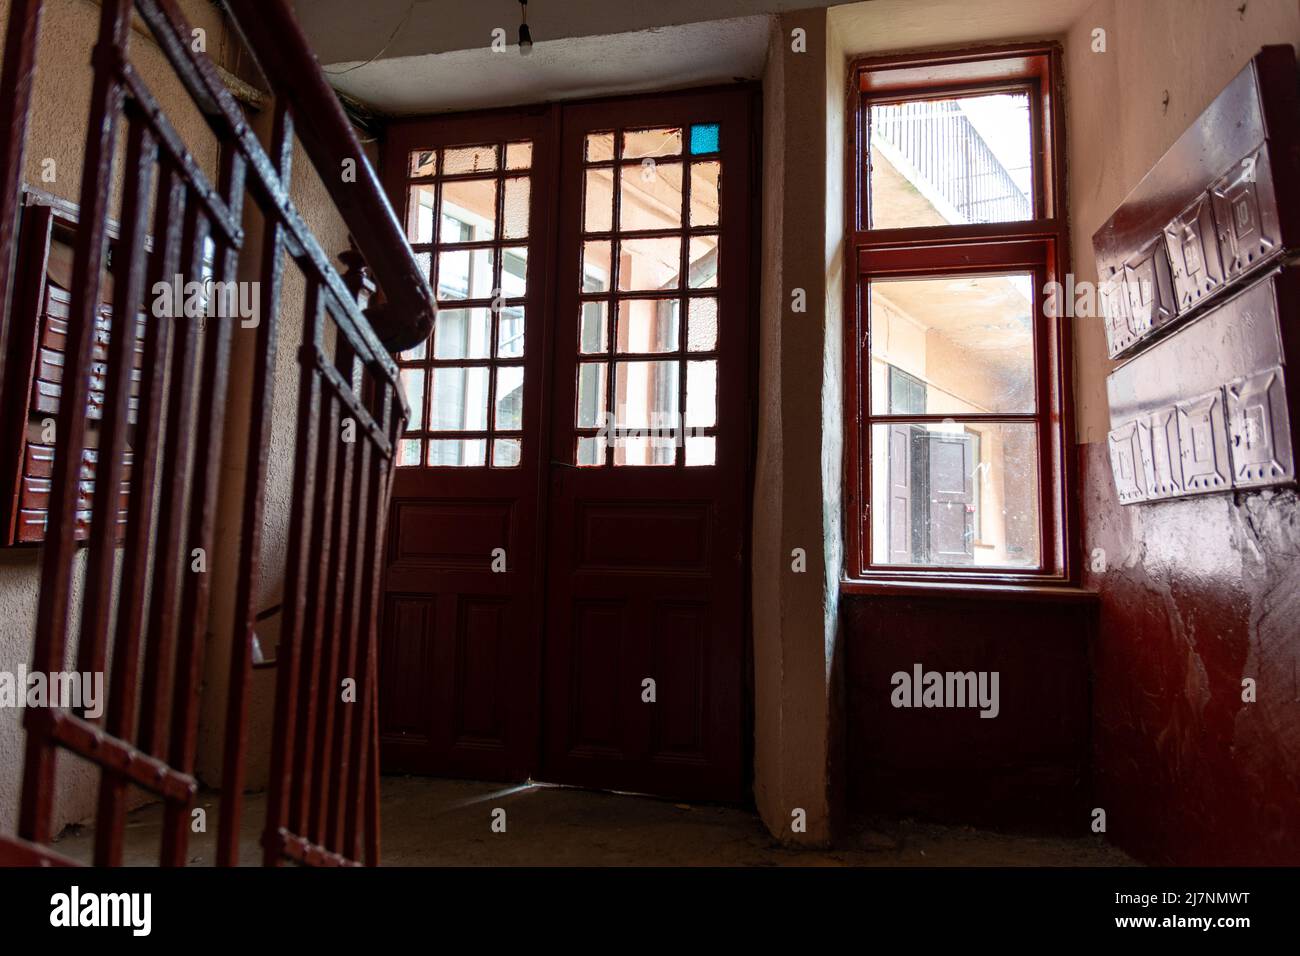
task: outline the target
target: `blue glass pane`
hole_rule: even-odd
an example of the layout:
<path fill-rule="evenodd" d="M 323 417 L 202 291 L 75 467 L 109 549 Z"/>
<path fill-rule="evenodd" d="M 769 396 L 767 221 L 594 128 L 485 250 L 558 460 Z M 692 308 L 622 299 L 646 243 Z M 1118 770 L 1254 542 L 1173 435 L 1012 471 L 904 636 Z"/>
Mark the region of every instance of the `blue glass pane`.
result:
<path fill-rule="evenodd" d="M 719 124 L 698 124 L 690 127 L 690 154 L 696 154 L 713 153 L 719 151 Z"/>

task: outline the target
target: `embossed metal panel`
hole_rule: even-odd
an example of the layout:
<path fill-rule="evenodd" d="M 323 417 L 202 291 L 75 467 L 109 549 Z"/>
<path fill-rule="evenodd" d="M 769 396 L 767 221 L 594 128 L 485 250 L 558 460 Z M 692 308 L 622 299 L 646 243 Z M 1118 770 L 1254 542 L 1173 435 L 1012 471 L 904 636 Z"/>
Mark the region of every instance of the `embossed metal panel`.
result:
<path fill-rule="evenodd" d="M 1295 53 L 1289 45 L 1264 47 L 1195 120 L 1155 164 L 1092 238 L 1098 273 L 1104 286 L 1109 278 L 1123 272 L 1131 333 L 1125 330 L 1118 311 L 1107 299 L 1111 290 L 1102 289 L 1110 357 L 1132 355 L 1166 334 L 1242 282 L 1277 263 L 1288 250 L 1300 249 L 1300 146 L 1297 141 L 1297 99 Z M 1153 256 L 1153 242 L 1159 245 L 1159 254 Z"/>
<path fill-rule="evenodd" d="M 1132 323 L 1123 273 L 1118 271 L 1101 280 L 1099 290 L 1102 314 L 1104 319 L 1108 353 L 1111 358 L 1115 358 L 1127 349 L 1137 338 Z"/>
<path fill-rule="evenodd" d="M 1164 228 L 1164 233 L 1178 310 L 1185 313 L 1222 286 L 1225 280 L 1210 195 L 1206 193 Z"/>
<path fill-rule="evenodd" d="M 1148 423 L 1150 443 L 1151 476 L 1150 499 L 1175 498 L 1183 493 L 1182 455 L 1178 429 L 1178 420 L 1175 408 L 1171 407 L 1152 412 Z"/>
<path fill-rule="evenodd" d="M 1178 429 L 1186 490 L 1190 492 L 1222 490 L 1231 484 L 1223 393 L 1221 388 L 1177 406 Z"/>
<path fill-rule="evenodd" d="M 1118 497 L 1121 502 L 1127 504 L 1144 500 L 1149 496 L 1150 480 L 1148 464 L 1149 458 L 1143 447 L 1149 440 L 1149 429 L 1145 422 L 1133 421 L 1111 431 L 1109 437 L 1109 443 L 1112 467 Z"/>
<path fill-rule="evenodd" d="M 1288 266 L 1271 272 L 1237 292 L 1218 300 L 1150 349 L 1120 365 L 1107 379 L 1112 428 L 1111 453 L 1120 500 L 1125 504 L 1295 481 L 1293 454 L 1296 443 L 1296 387 L 1287 374 L 1288 361 L 1300 352 L 1300 324 L 1288 320 L 1300 314 L 1300 268 Z M 1144 436 L 1139 445 L 1149 457 L 1148 481 L 1144 495 L 1115 441 L 1132 437 L 1134 428 Z"/>
<path fill-rule="evenodd" d="M 1124 264 L 1124 277 L 1132 329 L 1137 339 L 1147 335 L 1152 329 L 1161 327 L 1171 321 L 1176 314 L 1169 263 L 1163 242 L 1153 240 Z"/>
<path fill-rule="evenodd" d="M 1281 246 L 1279 215 L 1273 183 L 1271 164 L 1267 150 L 1261 148 L 1251 152 L 1211 186 L 1215 219 L 1218 225 L 1218 243 L 1228 279 L 1244 274 L 1279 250 Z"/>
<path fill-rule="evenodd" d="M 1290 425 L 1282 368 L 1274 368 L 1238 380 L 1226 386 L 1227 408 L 1234 486 L 1241 487 L 1267 485 L 1295 478 Z"/>

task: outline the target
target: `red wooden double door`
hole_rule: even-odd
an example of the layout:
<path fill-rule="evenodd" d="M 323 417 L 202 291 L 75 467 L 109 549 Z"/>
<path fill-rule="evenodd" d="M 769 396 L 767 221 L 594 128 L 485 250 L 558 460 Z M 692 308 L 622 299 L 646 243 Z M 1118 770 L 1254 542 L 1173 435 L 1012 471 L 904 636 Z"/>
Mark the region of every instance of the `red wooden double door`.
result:
<path fill-rule="evenodd" d="M 440 300 L 432 339 L 398 358 L 412 422 L 399 444 L 382 622 L 380 692 L 384 770 L 506 780 L 526 779 L 698 799 L 742 800 L 748 785 L 746 717 L 748 517 L 751 458 L 751 206 L 753 90 L 737 88 L 404 122 L 391 128 L 385 146 L 385 182 Z"/>

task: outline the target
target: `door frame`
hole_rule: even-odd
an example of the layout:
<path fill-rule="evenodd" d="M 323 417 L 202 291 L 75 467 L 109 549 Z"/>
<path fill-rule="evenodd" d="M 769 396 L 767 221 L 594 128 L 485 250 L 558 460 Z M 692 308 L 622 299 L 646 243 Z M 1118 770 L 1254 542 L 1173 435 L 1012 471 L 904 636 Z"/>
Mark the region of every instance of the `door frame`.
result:
<path fill-rule="evenodd" d="M 752 610 L 753 519 L 758 427 L 758 407 L 762 208 L 762 85 L 757 81 L 556 101 L 541 104 L 405 117 L 385 124 L 378 145 L 380 178 L 394 211 L 405 209 L 408 149 L 428 127 L 465 126 L 466 144 L 493 134 L 469 131 L 494 127 L 521 117 L 544 118 L 550 143 L 540 164 L 534 163 L 535 183 L 554 184 L 551 201 L 545 205 L 545 225 L 529 238 L 538 240 L 538 249 L 530 249 L 530 266 L 536 258 L 542 281 L 540 292 L 545 318 L 541 324 L 538 454 L 550 456 L 553 446 L 553 388 L 555 368 L 554 316 L 558 283 L 556 259 L 559 244 L 563 117 L 565 108 L 719 94 L 736 96 L 748 114 L 748 204 L 747 282 L 737 291 L 745 297 L 744 313 L 749 317 L 745 362 L 747 372 L 742 399 L 744 456 L 741 513 L 742 556 L 741 671 L 741 797 L 740 804 L 752 806 L 755 715 Z M 537 610 L 535 651 L 527 665 L 532 687 L 522 705 L 533 717 L 531 769 L 541 769 L 546 731 L 542 663 L 545 658 L 549 601 L 546 585 L 549 573 L 547 540 L 550 511 L 551 469 L 543 460 L 535 471 L 537 504 L 531 537 L 536 558 L 528 586 Z M 390 535 L 385 562 L 390 560 L 393 541 Z"/>

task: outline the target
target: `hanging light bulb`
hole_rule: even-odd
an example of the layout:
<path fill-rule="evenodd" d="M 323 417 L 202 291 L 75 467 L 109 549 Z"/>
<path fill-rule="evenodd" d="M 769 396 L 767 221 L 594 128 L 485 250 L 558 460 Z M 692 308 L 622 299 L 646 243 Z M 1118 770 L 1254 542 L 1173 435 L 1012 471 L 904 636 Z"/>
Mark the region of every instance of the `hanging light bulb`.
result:
<path fill-rule="evenodd" d="M 520 0 L 522 11 L 522 20 L 518 32 L 518 39 L 520 52 L 522 56 L 527 56 L 532 53 L 533 43 L 530 31 L 527 22 L 527 0 Z"/>

